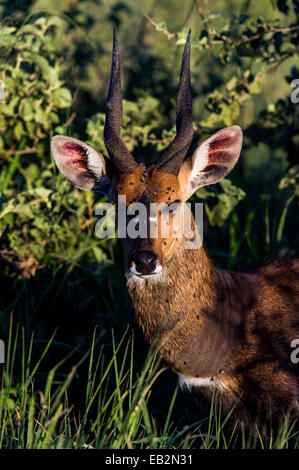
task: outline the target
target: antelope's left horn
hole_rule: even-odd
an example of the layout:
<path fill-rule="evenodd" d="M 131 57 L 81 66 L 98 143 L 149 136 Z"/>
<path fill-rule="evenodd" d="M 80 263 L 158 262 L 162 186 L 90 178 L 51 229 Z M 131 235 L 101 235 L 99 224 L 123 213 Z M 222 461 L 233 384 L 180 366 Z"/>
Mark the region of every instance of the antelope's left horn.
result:
<path fill-rule="evenodd" d="M 178 93 L 176 109 L 176 126 L 177 132 L 174 139 L 163 153 L 156 166 L 160 172 L 168 172 L 176 175 L 179 173 L 180 167 L 185 157 L 193 138 L 192 109 L 192 97 L 190 73 L 190 44 L 191 30 L 189 30 L 188 36 L 186 42 L 183 55 L 181 68 L 179 89 Z"/>

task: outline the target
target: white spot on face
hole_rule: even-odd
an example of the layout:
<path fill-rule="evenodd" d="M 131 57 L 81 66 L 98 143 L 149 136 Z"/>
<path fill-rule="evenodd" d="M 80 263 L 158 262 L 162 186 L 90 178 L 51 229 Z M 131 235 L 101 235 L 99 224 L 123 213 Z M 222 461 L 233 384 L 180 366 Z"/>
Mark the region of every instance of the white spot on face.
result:
<path fill-rule="evenodd" d="M 173 247 L 174 245 L 176 240 L 174 239 L 172 242 L 171 247 L 170 245 L 169 252 Z"/>

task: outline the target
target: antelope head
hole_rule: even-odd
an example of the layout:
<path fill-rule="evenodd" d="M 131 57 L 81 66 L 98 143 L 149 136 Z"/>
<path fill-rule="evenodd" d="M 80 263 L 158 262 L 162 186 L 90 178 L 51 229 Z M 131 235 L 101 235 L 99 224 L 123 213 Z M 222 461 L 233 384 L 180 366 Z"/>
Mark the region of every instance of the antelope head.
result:
<path fill-rule="evenodd" d="M 193 137 L 192 110 L 192 99 L 190 75 L 190 31 L 187 39 L 183 54 L 176 110 L 176 136 L 155 164 L 149 166 L 143 163 L 137 163 L 120 138 L 120 133 L 122 118 L 122 104 L 119 51 L 116 33 L 114 32 L 111 75 L 106 107 L 106 118 L 104 132 L 104 140 L 110 159 L 89 145 L 75 138 L 57 135 L 51 140 L 51 149 L 56 163 L 63 176 L 80 189 L 98 191 L 108 194 L 112 201 L 117 202 L 119 196 L 126 196 L 126 206 L 140 201 L 147 209 L 152 205 L 157 208 L 153 215 L 148 209 L 145 225 L 149 225 L 153 218 L 159 226 L 164 207 L 176 202 L 179 209 L 199 187 L 218 182 L 230 172 L 238 160 L 242 143 L 242 132 L 240 126 L 233 126 L 220 130 L 198 146 L 192 154 L 187 153 Z M 132 239 L 128 237 L 124 240 L 125 250 L 125 263 L 127 271 L 132 276 L 154 278 L 165 269 L 179 240 L 176 234 L 178 227 L 172 222 L 167 237 L 162 237 L 160 231 L 157 237 L 150 237 L 150 231 L 147 237 Z"/>

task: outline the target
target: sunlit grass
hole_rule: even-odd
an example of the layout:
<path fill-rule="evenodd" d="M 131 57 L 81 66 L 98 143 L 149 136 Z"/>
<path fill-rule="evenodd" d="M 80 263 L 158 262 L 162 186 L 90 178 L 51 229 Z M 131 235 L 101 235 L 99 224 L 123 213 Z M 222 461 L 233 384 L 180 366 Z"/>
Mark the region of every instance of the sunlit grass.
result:
<path fill-rule="evenodd" d="M 105 358 L 102 348 L 97 348 L 99 336 L 95 330 L 90 349 L 76 362 L 72 365 L 68 373 L 63 375 L 59 374 L 60 369 L 68 361 L 72 362 L 75 349 L 63 358 L 48 373 L 42 389 L 36 387 L 37 378 L 44 358 L 51 353 L 55 333 L 45 345 L 42 353 L 37 361 L 33 363 L 32 356 L 35 345 L 34 336 L 27 342 L 23 331 L 16 327 L 11 319 L 9 337 L 7 347 L 6 363 L 3 367 L 0 398 L 0 448 L 52 449 L 57 448 L 102 448 L 125 449 L 142 448 L 146 449 L 195 448 L 232 448 L 237 445 L 246 448 L 286 448 L 294 434 L 294 424 L 284 419 L 276 435 L 271 435 L 268 441 L 264 442 L 258 432 L 254 438 L 234 428 L 228 431 L 226 427 L 234 409 L 223 419 L 220 405 L 213 398 L 209 415 L 205 418 L 181 429 L 173 420 L 172 415 L 176 402 L 178 383 L 169 401 L 169 406 L 164 423 L 158 425 L 151 415 L 149 403 L 152 386 L 164 369 L 151 348 L 143 366 L 135 378 L 133 374 L 134 348 L 134 337 L 126 332 L 117 345 L 112 332 L 113 355 L 109 358 Z M 70 401 L 68 394 L 73 378 L 83 363 L 87 368 L 84 412 L 79 414 Z M 22 352 L 21 367 L 16 375 L 16 351 L 19 347 Z M 298 447 L 298 443 L 293 440 L 292 447 Z"/>

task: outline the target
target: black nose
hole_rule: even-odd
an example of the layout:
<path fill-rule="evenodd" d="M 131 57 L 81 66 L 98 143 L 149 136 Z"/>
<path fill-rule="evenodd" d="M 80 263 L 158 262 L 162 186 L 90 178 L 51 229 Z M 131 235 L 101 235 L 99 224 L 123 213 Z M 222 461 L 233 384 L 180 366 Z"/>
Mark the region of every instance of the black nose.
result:
<path fill-rule="evenodd" d="M 146 251 L 145 250 L 141 251 L 137 251 L 132 257 L 132 259 L 135 263 L 137 272 L 143 275 L 147 275 L 151 274 L 155 271 L 156 267 L 157 258 L 158 258 L 156 254 L 150 251 Z"/>

